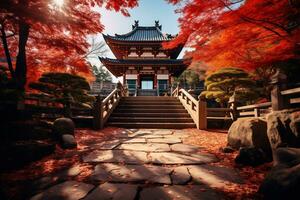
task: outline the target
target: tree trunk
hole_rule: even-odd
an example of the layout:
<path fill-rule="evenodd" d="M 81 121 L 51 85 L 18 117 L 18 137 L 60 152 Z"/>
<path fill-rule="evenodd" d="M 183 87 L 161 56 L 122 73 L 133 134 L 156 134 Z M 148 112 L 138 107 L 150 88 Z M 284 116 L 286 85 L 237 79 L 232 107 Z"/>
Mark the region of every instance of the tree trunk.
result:
<path fill-rule="evenodd" d="M 14 81 L 16 80 L 15 71 L 14 71 L 12 63 L 10 54 L 7 42 L 6 35 L 4 28 L 4 24 L 2 24 L 1 33 L 1 37 L 3 45 L 4 50 L 6 57 L 6 59 L 8 66 L 10 72 L 13 80 Z"/>
<path fill-rule="evenodd" d="M 17 82 L 19 89 L 20 89 L 24 90 L 26 83 L 27 66 L 26 57 L 26 46 L 29 35 L 29 31 L 30 27 L 29 26 L 25 21 L 21 20 L 20 19 L 19 26 L 19 39 L 18 52 L 16 64 L 16 68 L 15 72 L 16 74 Z"/>

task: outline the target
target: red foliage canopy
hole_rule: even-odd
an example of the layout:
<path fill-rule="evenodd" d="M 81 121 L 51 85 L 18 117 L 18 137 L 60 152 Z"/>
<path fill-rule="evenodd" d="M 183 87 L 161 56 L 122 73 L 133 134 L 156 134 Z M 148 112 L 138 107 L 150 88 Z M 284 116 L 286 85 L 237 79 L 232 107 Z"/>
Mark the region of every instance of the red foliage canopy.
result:
<path fill-rule="evenodd" d="M 100 21 L 100 13 L 93 9 L 96 5 L 100 7 L 104 6 L 108 9 L 122 12 L 124 15 L 128 15 L 127 8 L 131 8 L 137 5 L 137 0 L 64 0 L 61 7 L 52 0 L 1 0 L 0 5 L 0 27 L 3 31 L 0 38 L 6 38 L 11 58 L 17 58 L 17 63 L 15 69 L 17 72 L 18 64 L 18 60 L 21 51 L 26 51 L 25 66 L 27 63 L 27 78 L 31 80 L 37 79 L 39 74 L 45 71 L 63 71 L 86 74 L 87 78 L 91 77 L 88 66 L 85 60 L 85 55 L 89 46 L 86 37 L 91 34 L 99 33 L 103 30 L 103 26 Z M 29 34 L 28 40 L 21 38 L 25 35 L 22 27 L 29 28 Z M 0 56 L 5 57 L 4 51 L 0 48 Z"/>
<path fill-rule="evenodd" d="M 271 64 L 280 61 L 284 61 L 293 58 L 299 58 L 299 52 L 300 32 L 299 1 L 283 0 L 192 0 L 188 1 L 174 0 L 169 0 L 170 3 L 177 4 L 184 3 L 178 11 L 182 14 L 179 20 L 181 32 L 175 41 L 170 43 L 165 44 L 166 49 L 186 41 L 189 46 L 195 48 L 195 50 L 192 55 L 195 60 L 200 60 L 205 61 L 211 65 L 217 67 L 230 66 L 230 65 L 247 68 L 253 68 L 258 66 Z"/>

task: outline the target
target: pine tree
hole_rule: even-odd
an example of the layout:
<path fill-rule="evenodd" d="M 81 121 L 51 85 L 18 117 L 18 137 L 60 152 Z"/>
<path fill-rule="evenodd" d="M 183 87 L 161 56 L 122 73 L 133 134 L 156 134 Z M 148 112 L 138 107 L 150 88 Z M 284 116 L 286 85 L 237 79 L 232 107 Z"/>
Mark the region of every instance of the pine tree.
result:
<path fill-rule="evenodd" d="M 94 74 L 96 78 L 96 82 L 112 82 L 112 77 L 110 73 L 105 69 L 103 68 L 105 67 L 101 66 L 98 69 L 98 67 L 94 65 L 93 67 L 92 65 L 92 69 Z"/>
<path fill-rule="evenodd" d="M 65 108 L 71 104 L 77 106 L 90 106 L 95 98 L 87 95 L 87 91 L 91 89 L 86 79 L 77 75 L 70 74 L 66 73 L 45 73 L 39 78 L 38 82 L 34 82 L 29 84 L 31 88 L 39 91 L 46 95 L 50 98 L 53 98 L 55 101 L 63 104 Z"/>
<path fill-rule="evenodd" d="M 205 84 L 206 90 L 201 93 L 201 96 L 210 99 L 214 99 L 222 105 L 226 105 L 230 97 L 235 94 L 237 101 L 245 103 L 254 99 L 257 98 L 255 85 L 255 81 L 251 79 L 250 75 L 242 69 L 236 68 L 222 68 L 207 76 L 205 80 Z"/>

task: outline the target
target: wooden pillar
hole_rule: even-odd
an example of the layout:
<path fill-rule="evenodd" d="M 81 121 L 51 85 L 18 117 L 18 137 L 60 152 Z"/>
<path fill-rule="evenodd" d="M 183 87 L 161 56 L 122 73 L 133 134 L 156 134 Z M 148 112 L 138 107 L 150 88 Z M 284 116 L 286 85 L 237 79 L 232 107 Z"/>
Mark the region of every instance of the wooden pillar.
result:
<path fill-rule="evenodd" d="M 138 72 L 137 76 L 137 80 L 135 81 L 137 81 L 136 85 L 137 89 L 140 89 L 140 74 Z"/>
<path fill-rule="evenodd" d="M 231 110 L 230 115 L 232 120 L 235 121 L 238 119 L 239 115 L 239 113 L 237 109 L 237 106 L 235 92 L 230 98 L 228 103 L 229 105 Z"/>
<path fill-rule="evenodd" d="M 124 72 L 123 77 L 123 86 L 127 85 L 126 84 L 126 74 Z"/>
<path fill-rule="evenodd" d="M 157 74 L 155 72 L 154 77 L 154 89 L 155 89 L 159 88 L 157 86 Z"/>
<path fill-rule="evenodd" d="M 284 74 L 279 70 L 277 70 L 277 72 L 272 78 L 272 83 L 273 87 L 271 93 L 271 97 L 272 107 L 273 111 L 281 110 L 289 107 L 288 101 L 287 100 L 281 93 L 282 90 L 286 89 L 287 76 Z"/>
<path fill-rule="evenodd" d="M 205 100 L 201 99 L 199 99 L 197 107 L 197 118 L 198 120 L 196 124 L 197 125 L 197 129 L 203 130 L 207 129 L 207 108 L 206 110 L 207 105 Z"/>
<path fill-rule="evenodd" d="M 93 128 L 96 130 L 102 129 L 104 127 L 103 116 L 103 109 L 102 98 L 99 94 L 96 98 L 96 100 L 93 106 Z"/>

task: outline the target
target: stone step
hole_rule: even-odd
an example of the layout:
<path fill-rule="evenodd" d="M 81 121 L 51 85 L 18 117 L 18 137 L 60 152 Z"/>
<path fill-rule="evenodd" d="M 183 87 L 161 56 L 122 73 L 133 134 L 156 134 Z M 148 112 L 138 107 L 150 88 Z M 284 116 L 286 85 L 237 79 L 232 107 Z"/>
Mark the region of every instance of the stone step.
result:
<path fill-rule="evenodd" d="M 130 96 L 132 97 L 123 97 L 122 96 L 121 101 L 124 100 L 131 100 L 135 101 L 140 100 L 177 100 L 177 98 L 168 96 L 138 96 L 134 97 Z"/>
<path fill-rule="evenodd" d="M 152 123 L 134 122 L 108 122 L 107 125 L 110 126 L 118 127 L 131 128 L 153 128 L 170 129 L 174 129 L 191 128 L 196 128 L 196 127 L 195 123 Z"/>
<path fill-rule="evenodd" d="M 183 109 L 185 108 L 181 105 L 139 105 L 129 104 L 127 105 L 120 105 L 115 109 Z"/>
<path fill-rule="evenodd" d="M 121 101 L 120 100 L 119 105 L 182 105 L 181 102 L 177 101 L 127 101 L 123 100 L 125 101 Z"/>
<path fill-rule="evenodd" d="M 122 113 L 114 111 L 111 116 L 112 117 L 167 117 L 171 118 L 184 117 L 190 117 L 190 116 L 187 112 L 185 113 L 145 113 L 147 112 L 139 113 L 132 113 L 134 112 L 128 113 Z"/>
<path fill-rule="evenodd" d="M 187 112 L 184 108 L 180 109 L 152 109 L 136 108 L 128 108 L 124 109 L 116 108 L 117 109 L 113 112 L 120 113 L 187 113 Z"/>
<path fill-rule="evenodd" d="M 193 122 L 192 118 L 173 118 L 167 117 L 169 118 L 163 117 L 165 118 L 159 117 L 110 117 L 109 120 L 109 122 L 148 122 L 159 122 L 180 123 L 193 123 Z"/>

